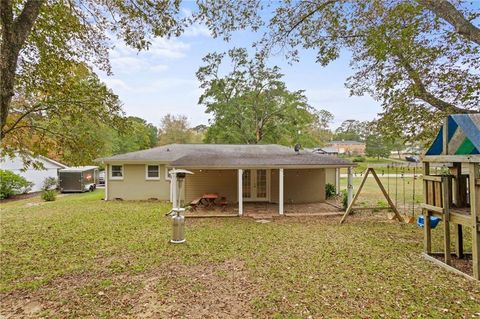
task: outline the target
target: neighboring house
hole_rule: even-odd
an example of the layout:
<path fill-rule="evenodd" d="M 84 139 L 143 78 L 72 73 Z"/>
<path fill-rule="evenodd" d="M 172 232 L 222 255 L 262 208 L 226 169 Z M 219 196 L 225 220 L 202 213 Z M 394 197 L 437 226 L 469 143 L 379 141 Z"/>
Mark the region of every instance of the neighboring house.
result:
<path fill-rule="evenodd" d="M 185 204 L 207 193 L 217 193 L 227 198 L 229 203 L 239 203 L 239 210 L 241 215 L 241 204 L 245 201 L 284 203 L 325 202 L 325 183 L 337 184 L 336 172 L 340 168 L 346 168 L 354 166 L 353 162 L 333 156 L 316 154 L 309 152 L 294 153 L 293 148 L 276 145 L 231 145 L 209 144 L 171 144 L 150 149 L 98 159 L 106 165 L 106 200 L 122 199 L 127 200 L 144 200 L 154 198 L 160 200 L 171 200 L 169 169 L 176 168 L 186 169 L 195 173 L 186 177 L 180 196 Z"/>
<path fill-rule="evenodd" d="M 334 147 L 323 147 L 319 148 L 314 148 L 312 152 L 318 154 L 334 155 L 338 155 L 338 149 Z"/>
<path fill-rule="evenodd" d="M 29 181 L 33 183 L 33 185 L 30 192 L 35 192 L 40 191 L 45 179 L 49 177 L 58 178 L 58 170 L 63 168 L 67 168 L 67 166 L 51 159 L 42 156 L 32 157 L 31 161 L 39 162 L 43 165 L 43 169 L 34 169 L 31 164 L 24 170 L 25 165 L 21 157 L 17 156 L 11 158 L 7 156 L 7 157 L 0 159 L 0 168 L 4 170 L 8 170 L 13 172 L 18 175 L 22 176 Z"/>
<path fill-rule="evenodd" d="M 365 143 L 360 142 L 356 141 L 347 140 L 344 140 L 340 141 L 333 141 L 329 142 L 327 146 L 332 147 L 330 148 L 336 149 L 338 154 L 359 155 L 365 155 L 365 150 L 366 146 Z"/>

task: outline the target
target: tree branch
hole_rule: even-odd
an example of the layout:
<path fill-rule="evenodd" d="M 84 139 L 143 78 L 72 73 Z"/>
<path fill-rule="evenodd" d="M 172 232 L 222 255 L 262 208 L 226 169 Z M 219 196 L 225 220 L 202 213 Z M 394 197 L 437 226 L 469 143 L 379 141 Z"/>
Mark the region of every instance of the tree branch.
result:
<path fill-rule="evenodd" d="M 458 107 L 452 104 L 442 100 L 437 97 L 428 91 L 423 82 L 418 72 L 414 68 L 401 53 L 397 49 L 396 55 L 398 58 L 401 65 L 407 72 L 410 78 L 413 82 L 414 88 L 415 89 L 414 94 L 415 97 L 424 101 L 428 103 L 432 106 L 443 112 L 456 113 L 475 113 L 474 111 Z"/>
<path fill-rule="evenodd" d="M 461 12 L 452 4 L 446 0 L 417 0 L 420 4 L 426 8 L 431 11 L 438 17 L 444 20 L 454 27 L 457 33 L 461 35 L 466 39 L 480 45 L 480 29 L 467 20 Z"/>

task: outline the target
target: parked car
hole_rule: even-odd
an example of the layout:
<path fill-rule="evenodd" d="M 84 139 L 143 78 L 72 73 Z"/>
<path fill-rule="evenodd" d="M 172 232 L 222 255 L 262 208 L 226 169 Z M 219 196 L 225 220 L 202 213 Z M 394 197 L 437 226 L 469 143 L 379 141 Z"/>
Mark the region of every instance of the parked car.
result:
<path fill-rule="evenodd" d="M 101 185 L 105 185 L 105 171 L 103 170 L 104 171 L 100 171 L 98 177 L 98 184 Z"/>
<path fill-rule="evenodd" d="M 406 161 L 410 162 L 419 163 L 420 161 L 419 157 L 417 156 L 411 155 L 413 156 L 407 156 L 405 157 Z"/>

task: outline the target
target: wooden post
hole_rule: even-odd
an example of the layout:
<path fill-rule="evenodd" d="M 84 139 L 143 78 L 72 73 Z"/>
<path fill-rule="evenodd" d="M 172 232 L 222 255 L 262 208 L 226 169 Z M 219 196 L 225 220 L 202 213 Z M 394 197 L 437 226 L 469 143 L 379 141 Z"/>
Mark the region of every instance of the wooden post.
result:
<path fill-rule="evenodd" d="M 396 219 L 401 222 L 405 222 L 403 218 L 399 213 L 382 184 L 375 171 L 373 168 L 368 168 L 365 172 L 365 174 L 357 191 L 353 199 L 349 204 L 346 211 L 341 219 L 340 223 L 343 223 L 352 210 L 355 203 L 360 194 L 370 172 L 373 176 L 383 194 L 395 216 Z"/>
<path fill-rule="evenodd" d="M 430 213 L 427 209 L 423 209 L 424 223 L 424 251 L 427 255 L 431 253 L 431 236 L 430 217 Z M 424 201 L 426 204 L 430 204 L 427 200 L 429 184 L 427 180 L 423 179 L 423 193 Z M 423 176 L 428 176 L 430 172 L 430 163 L 426 162 L 423 163 L 423 168 L 424 172 Z"/>
<path fill-rule="evenodd" d="M 279 214 L 282 215 L 284 214 L 284 170 L 285 169 L 281 168 L 279 170 Z"/>
<path fill-rule="evenodd" d="M 469 163 L 469 177 L 470 201 L 472 224 L 472 249 L 473 271 L 473 277 L 480 281 L 480 186 L 478 184 L 480 164 L 476 163 Z"/>
<path fill-rule="evenodd" d="M 456 238 L 455 245 L 455 249 L 457 257 L 460 259 L 464 258 L 463 247 L 463 229 L 461 224 L 457 224 L 455 228 L 455 240 Z"/>
<path fill-rule="evenodd" d="M 352 201 L 348 203 L 348 206 L 340 222 L 341 225 L 345 220 L 352 210 L 353 206 L 355 203 L 365 183 L 367 178 L 370 171 L 370 169 L 369 167 L 366 171 L 362 181 L 359 187 L 355 196 Z"/>
<path fill-rule="evenodd" d="M 242 169 L 238 169 L 238 215 L 241 216 L 243 215 L 243 171 Z"/>
<path fill-rule="evenodd" d="M 353 182 L 352 167 L 348 167 L 348 183 L 347 187 L 348 197 L 348 205 L 350 206 L 351 202 L 352 204 L 353 188 Z"/>
<path fill-rule="evenodd" d="M 340 168 L 336 168 L 336 195 L 340 194 L 341 187 L 340 186 Z"/>
<path fill-rule="evenodd" d="M 444 249 L 445 263 L 449 266 L 451 263 L 451 256 L 450 245 L 451 241 L 450 234 L 450 190 L 451 192 L 450 183 L 450 176 L 442 176 L 442 192 L 443 208 L 444 212 L 443 216 L 444 236 Z"/>

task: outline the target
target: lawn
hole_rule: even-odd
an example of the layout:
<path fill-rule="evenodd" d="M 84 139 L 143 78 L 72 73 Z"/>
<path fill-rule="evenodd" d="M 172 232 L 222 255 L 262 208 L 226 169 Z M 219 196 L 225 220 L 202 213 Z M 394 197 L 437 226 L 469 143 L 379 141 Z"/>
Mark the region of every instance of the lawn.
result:
<path fill-rule="evenodd" d="M 1 269 L 0 286 L 1 314 L 6 317 L 47 317 L 51 318 L 98 317 L 103 318 L 136 317 L 170 318 L 177 317 L 202 318 L 419 318 L 471 318 L 480 315 L 480 284 L 445 271 L 420 257 L 422 246 L 422 231 L 414 225 L 392 222 L 376 216 L 355 215 L 344 225 L 338 225 L 339 218 L 282 218 L 263 224 L 247 218 L 209 219 L 187 219 L 187 244 L 176 246 L 169 244 L 170 222 L 163 214 L 170 208 L 166 204 L 151 202 L 103 202 L 101 190 L 93 193 L 64 196 L 54 202 L 42 203 L 37 198 L 1 204 Z M 439 233 L 434 231 L 435 247 L 440 248 Z"/>
<path fill-rule="evenodd" d="M 399 177 L 395 179 L 394 177 L 382 177 L 381 173 L 377 173 L 379 178 L 390 197 L 401 213 L 411 214 L 414 208 L 416 216 L 421 213 L 420 205 L 423 199 L 423 187 L 421 177 L 418 177 L 414 180 L 413 176 Z M 355 206 L 363 206 L 368 207 L 377 206 L 386 207 L 388 206 L 387 202 L 373 176 L 370 174 L 365 183 Z M 354 194 L 358 191 L 360 185 L 363 178 L 358 175 L 353 178 Z M 340 183 L 341 189 L 346 189 L 347 185 L 347 178 L 341 178 Z M 415 192 L 415 197 L 413 196 Z"/>

